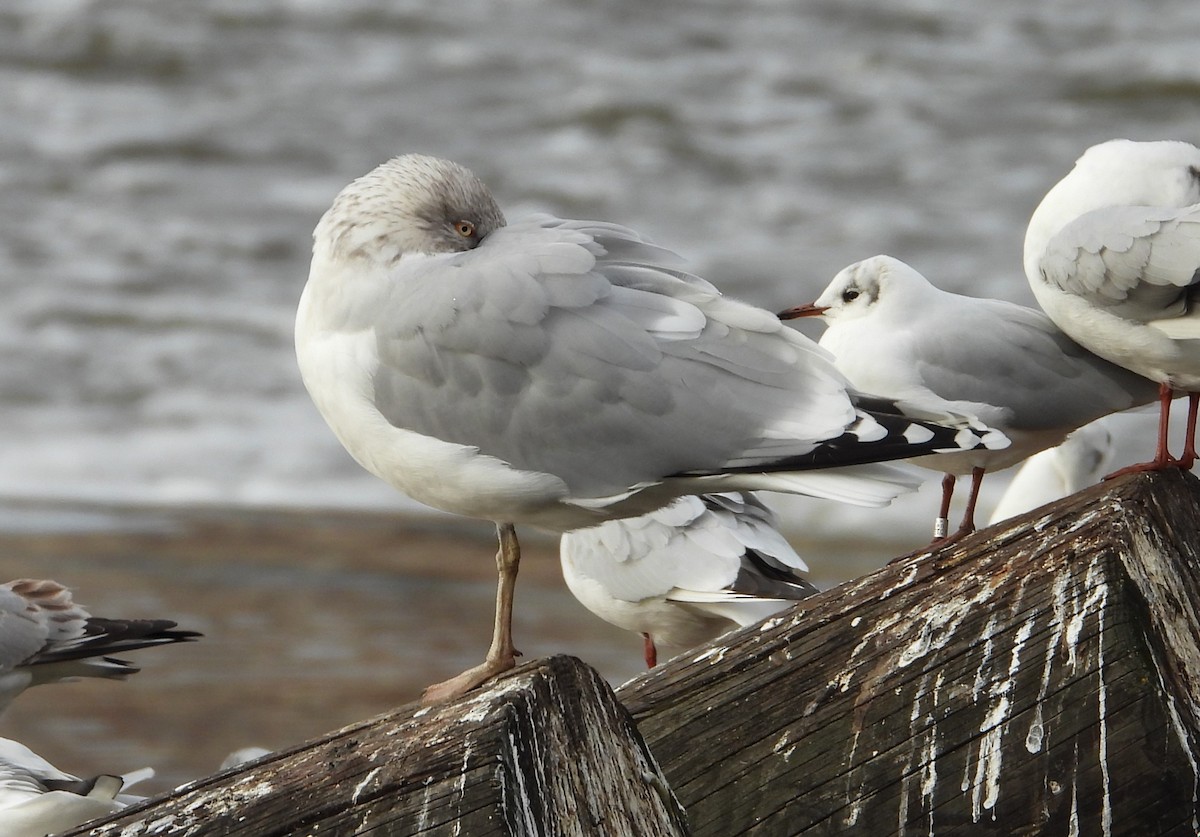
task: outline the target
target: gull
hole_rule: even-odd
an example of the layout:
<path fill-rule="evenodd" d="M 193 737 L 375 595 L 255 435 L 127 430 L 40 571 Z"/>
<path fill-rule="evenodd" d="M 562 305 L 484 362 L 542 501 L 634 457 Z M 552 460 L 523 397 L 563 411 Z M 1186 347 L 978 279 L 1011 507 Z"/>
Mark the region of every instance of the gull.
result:
<path fill-rule="evenodd" d="M 915 486 L 913 475 L 873 462 L 1005 442 L 1003 435 L 948 414 L 910 416 L 882 400 L 866 411 L 822 349 L 781 324 L 772 313 L 724 297 L 711 284 L 685 271 L 679 256 L 616 224 L 537 215 L 509 224 L 485 185 L 462 165 L 414 153 L 392 159 L 345 187 L 316 226 L 310 274 L 299 303 L 295 334 L 299 369 L 308 393 L 338 439 L 359 464 L 413 499 L 440 510 L 496 522 L 499 539 L 497 609 L 492 644 L 484 663 L 423 693 L 428 704 L 457 696 L 516 664 L 509 621 L 520 550 L 514 524 L 531 524 L 557 533 L 651 512 L 678 496 L 726 490 L 778 490 L 876 506 Z M 850 465 L 849 471 L 809 471 Z"/>
<path fill-rule="evenodd" d="M 559 543 L 562 571 L 569 590 L 588 610 L 617 627 L 643 634 L 646 665 L 655 667 L 660 646 L 688 649 L 737 627 L 752 624 L 819 590 L 798 574 L 809 568 L 778 531 L 774 514 L 752 493 L 720 493 L 683 497 L 662 508 L 636 518 L 614 520 L 563 534 Z"/>
<path fill-rule="evenodd" d="M 1200 394 L 1200 308 L 1196 303 L 1200 288 L 1200 149 L 1186 142 L 1112 140 L 1087 149 L 1070 172 L 1049 191 L 1031 216 L 1024 244 L 1024 270 L 1039 304 L 1060 328 L 1089 350 L 1158 384 L 1160 420 L 1156 453 L 1151 461 L 1121 469 L 1118 473 L 1178 466 L 1190 470 L 1196 458 L 1195 437 Z M 1189 408 L 1184 450 L 1178 459 L 1169 454 L 1167 444 L 1170 403 L 1176 392 L 1189 394 Z"/>
<path fill-rule="evenodd" d="M 1058 446 L 1037 453 L 1024 462 L 1018 470 L 993 511 L 989 523 L 996 523 L 1046 504 L 1068 496 L 1099 481 L 1109 468 L 1114 452 L 1114 441 L 1112 433 L 1103 419 L 1084 426 L 1068 435 Z"/>
<path fill-rule="evenodd" d="M 839 369 L 859 388 L 895 399 L 901 406 L 968 413 L 1005 434 L 1013 443 L 1003 450 L 977 450 L 915 459 L 914 463 L 944 472 L 942 503 L 935 527 L 935 538 L 944 538 L 956 475 L 972 474 L 972 482 L 964 516 L 954 539 L 974 530 L 974 510 L 984 472 L 1003 469 L 1063 440 L 1073 430 L 1102 416 L 1152 401 L 1155 390 L 1149 382 L 1090 353 L 1068 338 L 1042 312 L 1004 301 L 963 296 L 938 289 L 912 267 L 890 256 L 880 255 L 855 263 L 840 271 L 815 302 L 780 313 L 783 319 L 818 316 L 828 325 L 819 345 L 832 351 Z"/>
<path fill-rule="evenodd" d="M 108 619 L 95 617 L 75 602 L 67 588 L 52 580 L 20 579 L 0 585 L 0 714 L 4 711 L 14 698 L 30 686 L 84 677 L 122 679 L 139 671 L 138 667 L 109 655 L 153 646 L 193 640 L 202 635 L 194 631 L 176 630 L 176 622 L 164 619 L 144 620 Z"/>
<path fill-rule="evenodd" d="M 0 833 L 7 837 L 43 837 L 48 834 L 61 832 L 122 809 L 143 798 L 119 793 L 124 788 L 153 775 L 154 770 L 147 768 L 125 776 L 102 775 L 89 779 L 81 779 L 60 770 L 18 742 L 0 737 Z"/>

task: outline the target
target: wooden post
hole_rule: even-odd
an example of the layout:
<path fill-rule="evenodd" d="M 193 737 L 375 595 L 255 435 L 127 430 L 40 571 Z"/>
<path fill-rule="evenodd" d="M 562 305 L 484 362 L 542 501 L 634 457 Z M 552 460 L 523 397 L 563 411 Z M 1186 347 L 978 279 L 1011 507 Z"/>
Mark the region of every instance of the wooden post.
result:
<path fill-rule="evenodd" d="M 901 558 L 869 576 L 803 601 L 792 610 L 683 655 L 617 690 L 641 732 L 598 675 L 577 661 L 559 656 L 527 665 L 461 702 L 429 711 L 410 706 L 231 772 L 219 774 L 74 833 L 106 837 L 152 835 L 513 835 L 672 835 L 688 833 L 679 798 L 695 835 L 1182 835 L 1196 837 L 1200 821 L 1200 480 L 1173 470 L 1122 478 L 979 533 L 958 544 Z"/>
<path fill-rule="evenodd" d="M 1170 469 L 1119 479 L 984 531 L 949 547 L 899 559 L 869 576 L 806 600 L 787 613 L 688 653 L 624 685 L 617 693 L 633 714 L 698 835 L 1133 835 L 1197 835 L 1200 743 L 1200 480 Z"/>
<path fill-rule="evenodd" d="M 605 682 L 591 669 L 570 657 L 553 657 L 523 666 L 480 693 L 432 710 L 409 705 L 383 717 L 352 726 L 288 752 L 277 753 L 238 769 L 218 774 L 73 832 L 101 837 L 244 835 L 250 837 L 281 835 L 423 835 L 613 835 L 686 835 L 686 820 L 629 717 Z"/>

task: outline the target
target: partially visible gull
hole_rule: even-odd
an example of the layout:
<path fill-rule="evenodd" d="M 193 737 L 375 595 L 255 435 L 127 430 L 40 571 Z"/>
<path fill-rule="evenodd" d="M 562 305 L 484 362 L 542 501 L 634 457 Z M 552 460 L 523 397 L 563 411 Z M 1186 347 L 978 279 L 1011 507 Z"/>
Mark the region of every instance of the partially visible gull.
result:
<path fill-rule="evenodd" d="M 143 798 L 120 793 L 124 787 L 153 775 L 153 770 L 144 769 L 125 776 L 102 775 L 89 779 L 81 779 L 58 769 L 23 745 L 10 739 L 0 738 L 0 833 L 6 837 L 44 837 L 48 834 L 61 832 L 122 809 Z"/>
<path fill-rule="evenodd" d="M 484 663 L 424 692 L 427 703 L 454 698 L 515 664 L 510 612 L 520 551 L 513 524 L 524 523 L 562 532 L 647 513 L 682 495 L 731 490 L 778 490 L 877 506 L 917 484 L 911 473 L 871 462 L 1006 443 L 1002 435 L 945 412 L 911 415 L 881 399 L 865 405 L 816 344 L 780 324 L 771 313 L 724 297 L 711 284 L 685 271 L 679 256 L 616 224 L 535 216 L 509 225 L 484 184 L 463 166 L 427 156 L 405 155 L 383 164 L 343 189 L 315 229 L 312 265 L 296 317 L 296 345 L 301 376 L 314 402 L 340 441 L 361 465 L 416 500 L 441 510 L 496 521 L 499 536 L 497 609 L 493 642 Z"/>
<path fill-rule="evenodd" d="M 980 450 L 914 459 L 914 463 L 946 473 L 934 537 L 943 537 L 956 475 L 972 474 L 972 484 L 962 522 L 954 537 L 974 531 L 974 510 L 984 472 L 1003 469 L 1063 440 L 1069 432 L 1102 416 L 1152 401 L 1156 389 L 1146 380 L 1087 351 L 1062 333 L 1044 313 L 1005 301 L 968 297 L 939 290 L 911 266 L 882 254 L 851 265 L 839 272 L 815 302 L 780 313 L 784 319 L 817 315 L 828 326 L 819 343 L 833 354 L 838 367 L 857 388 L 894 399 L 903 407 L 952 411 L 973 416 L 1008 435 L 1013 444 L 1004 450 Z"/>
<path fill-rule="evenodd" d="M 95 617 L 73 601 L 69 589 L 52 580 L 20 579 L 0 585 L 0 712 L 4 711 L 15 697 L 30 686 L 82 677 L 122 679 L 140 670 L 128 662 L 108 656 L 147 647 L 193 640 L 201 635 L 197 632 L 176 629 L 176 622 L 163 619 L 144 620 L 110 619 Z"/>
<path fill-rule="evenodd" d="M 995 523 L 1063 498 L 1100 481 L 1110 466 L 1113 458 L 1114 440 L 1107 423 L 1102 420 L 1084 426 L 1073 432 L 1058 446 L 1040 452 L 1029 458 L 1016 473 L 994 510 L 989 522 Z"/>
<path fill-rule="evenodd" d="M 740 626 L 756 623 L 818 590 L 798 573 L 809 568 L 778 531 L 774 515 L 755 495 L 744 492 L 681 497 L 663 508 L 637 518 L 615 520 L 564 534 L 559 542 L 563 576 L 571 592 L 589 610 L 611 624 L 643 635 L 646 665 L 653 668 L 662 645 L 681 651 Z"/>
<path fill-rule="evenodd" d="M 1118 473 L 1178 466 L 1190 470 L 1196 458 L 1195 437 L 1200 394 L 1200 148 L 1185 142 L 1112 140 L 1087 149 L 1067 175 L 1049 191 L 1031 217 L 1024 244 L 1024 270 L 1039 304 L 1060 328 L 1091 351 L 1158 384 L 1160 417 L 1157 449 L 1152 461 L 1122 469 Z M 1167 444 L 1170 401 L 1177 392 L 1189 394 L 1187 430 L 1181 457 L 1170 456 Z"/>

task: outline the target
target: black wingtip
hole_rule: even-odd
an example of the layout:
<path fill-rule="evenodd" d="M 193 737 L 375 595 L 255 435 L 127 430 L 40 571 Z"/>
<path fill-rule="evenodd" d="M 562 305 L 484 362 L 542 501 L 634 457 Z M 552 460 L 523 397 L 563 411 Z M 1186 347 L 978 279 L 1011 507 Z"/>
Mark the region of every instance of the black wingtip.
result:
<path fill-rule="evenodd" d="M 104 656 L 106 661 L 128 666 L 124 661 L 108 658 L 109 654 L 126 652 L 154 646 L 194 641 L 203 636 L 200 632 L 177 628 L 176 621 L 161 619 L 136 620 L 89 617 L 85 624 L 83 636 L 53 644 L 28 662 L 32 664 L 45 664 Z M 136 673 L 136 668 L 126 673 Z"/>

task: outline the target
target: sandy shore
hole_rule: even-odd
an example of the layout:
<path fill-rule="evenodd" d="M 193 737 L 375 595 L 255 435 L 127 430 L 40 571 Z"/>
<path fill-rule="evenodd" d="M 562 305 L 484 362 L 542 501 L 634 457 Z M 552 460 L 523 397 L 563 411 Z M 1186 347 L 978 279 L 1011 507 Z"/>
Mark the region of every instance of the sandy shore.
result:
<path fill-rule="evenodd" d="M 279 749 L 416 699 L 425 685 L 454 674 L 481 659 L 489 638 L 494 588 L 494 530 L 490 524 L 466 520 L 367 513 L 155 508 L 9 504 L 2 511 L 0 566 L 4 578 L 47 577 L 66 583 L 95 615 L 169 618 L 206 635 L 200 642 L 129 654 L 144 670 L 126 682 L 89 681 L 28 691 L 0 721 L 0 735 L 16 738 L 64 769 L 75 773 L 121 772 L 149 765 L 160 771 L 146 791 L 159 791 L 212 772 L 229 752 L 250 745 Z M 528 657 L 563 652 L 580 656 L 617 684 L 641 670 L 640 639 L 599 621 L 575 602 L 562 584 L 554 538 L 524 532 L 522 578 L 518 588 L 516 641 Z M 854 575 L 880 563 L 877 547 L 864 549 L 861 568 L 838 561 L 841 574 Z M 825 585 L 838 579 L 814 566 Z"/>

